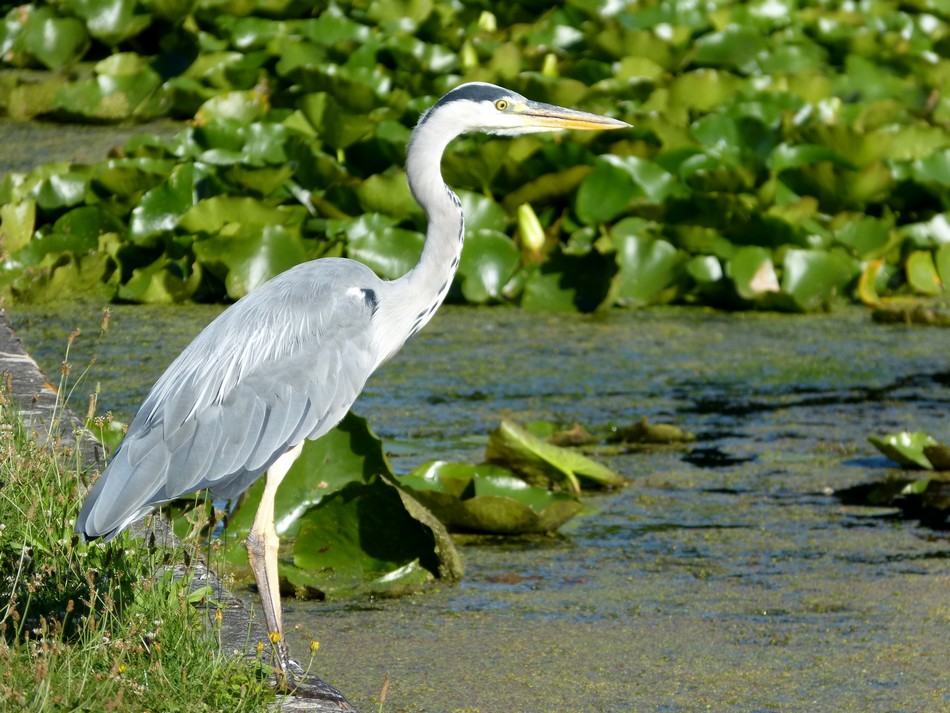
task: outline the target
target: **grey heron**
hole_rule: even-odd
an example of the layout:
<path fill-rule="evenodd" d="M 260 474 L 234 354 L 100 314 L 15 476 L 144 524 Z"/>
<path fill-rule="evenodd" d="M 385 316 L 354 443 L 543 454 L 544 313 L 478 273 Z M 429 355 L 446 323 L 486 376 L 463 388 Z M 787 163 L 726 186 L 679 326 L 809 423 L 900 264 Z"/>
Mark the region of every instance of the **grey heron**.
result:
<path fill-rule="evenodd" d="M 278 536 L 274 524 L 274 495 L 307 439 L 318 439 L 336 425 L 357 398 L 369 376 L 430 320 L 446 296 L 460 260 L 464 233 L 463 213 L 459 199 L 443 180 L 439 162 L 450 140 L 468 131 L 507 135 L 566 129 L 598 130 L 628 127 L 624 121 L 531 101 L 517 93 L 488 83 L 467 83 L 448 92 L 422 115 L 410 138 L 405 168 L 410 189 L 429 219 L 423 251 L 417 265 L 401 278 L 385 282 L 364 265 L 349 259 L 326 258 L 301 264 L 271 279 L 226 309 L 187 346 L 154 385 L 128 428 L 126 436 L 86 498 L 75 527 L 87 539 L 109 539 L 160 504 L 206 487 L 219 499 L 235 498 L 266 472 L 263 495 L 246 546 L 264 611 L 266 626 L 277 646 L 277 679 L 284 688 L 296 687 L 283 630 L 277 571 Z"/>

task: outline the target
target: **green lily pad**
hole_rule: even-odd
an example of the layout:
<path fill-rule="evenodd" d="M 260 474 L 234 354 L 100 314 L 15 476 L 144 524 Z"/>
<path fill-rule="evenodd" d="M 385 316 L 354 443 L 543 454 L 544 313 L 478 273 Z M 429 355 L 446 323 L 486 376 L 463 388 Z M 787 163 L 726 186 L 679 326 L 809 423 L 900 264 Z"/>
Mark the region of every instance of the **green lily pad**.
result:
<path fill-rule="evenodd" d="M 841 293 L 860 274 L 860 265 L 856 260 L 840 253 L 809 250 L 788 249 L 783 260 L 782 291 L 791 296 L 798 307 L 803 310 L 815 309 L 825 305 Z"/>
<path fill-rule="evenodd" d="M 610 488 L 625 485 L 624 478 L 608 468 L 574 451 L 549 444 L 534 436 L 526 430 L 505 419 L 492 433 L 486 451 L 486 462 L 507 468 L 521 477 L 529 484 L 547 488 L 565 488 L 576 493 L 580 492 L 582 483 L 587 487 Z"/>
<path fill-rule="evenodd" d="M 639 306 L 667 301 L 673 297 L 674 289 L 681 274 L 682 257 L 673 245 L 663 240 L 633 235 L 612 235 L 612 239 L 617 248 L 617 259 L 620 269 L 617 279 L 617 297 L 625 303 Z"/>
<path fill-rule="evenodd" d="M 944 287 L 950 284 L 950 243 L 943 243 L 936 251 L 934 258 L 939 280 Z"/>
<path fill-rule="evenodd" d="M 862 216 L 853 220 L 848 221 L 844 226 L 835 231 L 835 239 L 840 243 L 849 247 L 858 258 L 865 259 L 880 258 L 891 244 L 891 233 L 893 226 L 893 221 Z"/>
<path fill-rule="evenodd" d="M 483 304 L 493 301 L 502 301 L 504 297 L 503 290 L 520 265 L 520 258 L 518 250 L 514 243 L 504 234 L 491 230 L 482 229 L 475 232 L 466 239 L 463 248 L 458 271 L 461 281 L 462 294 L 468 302 L 475 304 Z"/>
<path fill-rule="evenodd" d="M 187 259 L 172 260 L 163 256 L 151 264 L 133 269 L 130 279 L 118 288 L 116 296 L 121 300 L 151 304 L 172 304 L 184 302 L 194 295 L 201 283 L 202 270 L 200 265 L 194 265 Z"/>
<path fill-rule="evenodd" d="M 258 226 L 247 226 L 203 240 L 195 242 L 193 247 L 195 255 L 199 262 L 215 272 L 221 273 L 221 265 L 225 268 L 225 284 L 229 298 L 238 299 L 277 275 L 307 259 L 306 249 L 299 234 L 281 225 L 267 225 L 262 228 Z"/>
<path fill-rule="evenodd" d="M 754 300 L 766 294 L 776 292 L 780 289 L 778 279 L 772 259 L 772 251 L 767 248 L 756 246 L 744 246 L 737 251 L 727 263 L 727 273 L 733 282 L 737 293 L 741 298 L 748 300 Z"/>
<path fill-rule="evenodd" d="M 404 507 L 400 490 L 380 476 L 373 476 L 366 483 L 351 482 L 316 505 L 300 518 L 300 528 L 293 545 L 293 567 L 285 567 L 282 574 L 294 587 L 315 590 L 321 594 L 337 596 L 385 592 L 391 594 L 410 592 L 440 576 L 441 563 L 437 544 L 429 527 L 413 517 Z"/>
<path fill-rule="evenodd" d="M 34 231 L 36 219 L 36 202 L 31 200 L 26 200 L 15 203 L 10 203 L 0 206 L 0 232 L 3 236 L 3 252 L 14 253 L 23 247 L 27 245 Z"/>
<path fill-rule="evenodd" d="M 875 436 L 869 437 L 869 441 L 885 455 L 906 468 L 917 468 L 933 470 L 933 466 L 924 453 L 925 448 L 940 445 L 931 435 L 921 432 L 900 432 L 900 433 L 879 437 Z"/>
<path fill-rule="evenodd" d="M 420 466 L 399 480 L 400 484 L 411 489 L 416 497 L 425 505 L 452 531 L 481 532 L 507 535 L 552 532 L 583 508 L 574 496 L 564 493 L 556 493 L 529 485 L 506 469 L 488 465 L 475 465 L 434 461 Z"/>
<path fill-rule="evenodd" d="M 140 33 L 151 24 L 152 16 L 145 14 L 135 14 L 142 4 L 137 0 L 70 0 L 70 8 L 85 21 L 89 32 L 93 37 L 110 46 L 114 46 Z"/>
<path fill-rule="evenodd" d="M 348 257 L 364 263 L 384 279 L 396 279 L 404 275 L 415 266 L 421 254 L 425 238 L 422 234 L 415 231 L 386 226 L 375 229 L 365 229 L 369 224 L 358 218 L 347 231 L 348 240 L 346 249 Z"/>
<path fill-rule="evenodd" d="M 602 161 L 581 182 L 578 188 L 575 203 L 575 210 L 582 223 L 593 225 L 615 219 L 622 214 L 633 199 L 642 195 L 642 192 L 626 171 Z"/>
<path fill-rule="evenodd" d="M 166 181 L 146 192 L 132 212 L 129 227 L 129 235 L 134 242 L 141 243 L 157 235 L 174 230 L 182 217 L 195 205 L 195 181 L 197 176 L 199 180 L 204 174 L 200 167 L 190 163 L 184 163 L 175 167 Z"/>
<path fill-rule="evenodd" d="M 377 174 L 369 177 L 360 183 L 356 190 L 356 194 L 363 212 L 370 213 L 381 213 L 402 220 L 414 213 L 419 212 L 419 208 L 408 187 L 405 174 L 401 171 L 384 174 Z"/>
<path fill-rule="evenodd" d="M 521 302 L 523 308 L 534 311 L 571 311 L 592 312 L 608 304 L 612 281 L 618 270 L 618 265 L 613 255 L 605 255 L 593 250 L 583 255 L 571 255 L 559 248 L 553 252 L 545 263 L 523 272 L 526 276 Z"/>
<path fill-rule="evenodd" d="M 665 444 L 693 442 L 695 435 L 687 432 L 672 424 L 651 424 L 645 416 L 641 421 L 632 425 L 618 428 L 613 431 L 608 438 L 608 442 L 616 442 L 646 444 Z"/>
<path fill-rule="evenodd" d="M 291 226 L 299 224 L 308 214 L 306 208 L 292 205 L 273 206 L 263 201 L 248 197 L 226 196 L 216 196 L 198 202 L 179 219 L 179 227 L 191 233 L 202 233 L 215 234 L 221 232 L 228 225 L 249 226 L 259 226 L 278 225 Z"/>
<path fill-rule="evenodd" d="M 22 41 L 24 49 L 50 70 L 57 70 L 76 62 L 85 52 L 90 42 L 85 25 L 79 20 L 73 17 L 58 17 L 54 15 L 52 8 L 42 7 L 38 9 L 32 9 L 22 29 Z"/>
<path fill-rule="evenodd" d="M 917 292 L 927 295 L 939 295 L 944 289 L 933 259 L 933 254 L 928 250 L 919 250 L 913 252 L 908 256 L 905 267 L 908 284 Z"/>
<path fill-rule="evenodd" d="M 400 593 L 436 578 L 451 580 L 462 577 L 462 563 L 451 539 L 437 519 L 395 483 L 382 443 L 368 427 L 366 420 L 349 413 L 340 424 L 319 440 L 305 442 L 302 453 L 283 480 L 275 498 L 275 524 L 285 550 L 292 553 L 292 558 L 282 557 L 279 563 L 280 577 L 299 593 L 342 596 L 377 592 Z M 243 577 L 249 577 L 244 541 L 256 514 L 265 481 L 262 477 L 242 496 L 230 516 L 224 535 L 224 559 Z M 180 515 L 177 527 L 184 530 L 188 523 Z"/>

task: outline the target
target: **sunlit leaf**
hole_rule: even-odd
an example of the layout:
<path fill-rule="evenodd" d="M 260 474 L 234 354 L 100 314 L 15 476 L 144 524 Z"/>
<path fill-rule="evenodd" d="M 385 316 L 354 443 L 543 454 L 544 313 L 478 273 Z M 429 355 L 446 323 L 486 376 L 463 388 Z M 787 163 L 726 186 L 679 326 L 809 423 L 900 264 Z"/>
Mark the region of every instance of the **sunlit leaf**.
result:
<path fill-rule="evenodd" d="M 421 505 L 393 484 L 391 471 L 380 441 L 362 419 L 349 414 L 337 427 L 317 441 L 305 443 L 303 451 L 283 481 L 275 501 L 275 522 L 279 535 L 292 542 L 293 562 L 280 561 L 281 576 L 286 577 L 303 595 L 308 591 L 332 595 L 378 592 L 397 593 L 414 589 L 433 578 L 456 579 L 463 573 L 460 558 L 443 526 Z M 231 515 L 225 535 L 225 557 L 236 567 L 247 568 L 243 541 L 252 524 L 263 489 L 263 479 L 255 482 Z"/>
<path fill-rule="evenodd" d="M 34 231 L 36 218 L 36 202 L 31 200 L 25 200 L 17 203 L 8 203 L 0 206 L 0 234 L 2 238 L 0 253 L 13 253 L 25 246 L 29 241 Z"/>
<path fill-rule="evenodd" d="M 22 38 L 25 49 L 42 64 L 52 70 L 60 69 L 73 63 L 85 52 L 89 44 L 89 37 L 85 25 L 79 20 L 73 17 L 56 17 L 49 8 L 33 9 L 22 30 Z"/>
<path fill-rule="evenodd" d="M 458 270 L 463 295 L 469 303 L 482 304 L 503 299 L 503 289 L 519 267 L 520 259 L 517 247 L 505 234 L 494 231 L 482 229 L 475 232 L 465 240 Z"/>
<path fill-rule="evenodd" d="M 869 441 L 885 455 L 905 467 L 932 470 L 933 466 L 923 452 L 925 447 L 938 445 L 937 441 L 927 433 L 919 432 L 902 432 L 880 437 L 875 436 L 869 437 Z"/>
<path fill-rule="evenodd" d="M 129 226 L 130 236 L 133 241 L 139 242 L 165 231 L 170 231 L 177 227 L 180 218 L 193 207 L 195 198 L 195 180 L 196 172 L 200 177 L 201 171 L 195 168 L 194 164 L 187 163 L 180 165 L 173 169 L 167 181 L 146 192 L 137 206 L 133 209 Z"/>
<path fill-rule="evenodd" d="M 631 235 L 622 235 L 613 237 L 620 269 L 617 279 L 619 298 L 631 304 L 642 305 L 662 301 L 662 293 L 676 283 L 680 273 L 679 269 L 683 261 L 676 248 L 666 241 Z"/>
<path fill-rule="evenodd" d="M 860 267 L 856 260 L 850 259 L 839 253 L 791 249 L 786 252 L 783 260 L 782 291 L 791 296 L 799 307 L 804 310 L 814 309 L 828 303 L 834 298 L 841 295 L 843 291 L 859 273 Z"/>
<path fill-rule="evenodd" d="M 138 34 L 151 24 L 151 15 L 135 13 L 141 8 L 141 3 L 136 0 L 71 0 L 69 4 L 72 10 L 85 20 L 89 33 L 94 37 L 107 45 L 114 46 L 127 39 Z"/>
<path fill-rule="evenodd" d="M 531 486 L 505 469 L 490 465 L 474 465 L 434 461 L 420 466 L 398 480 L 401 484 L 411 489 L 416 497 L 428 507 L 450 530 L 502 534 L 544 533 L 554 531 L 582 508 L 581 504 L 574 496 L 564 493 L 557 493 Z"/>
<path fill-rule="evenodd" d="M 225 284 L 228 296 L 233 299 L 238 299 L 282 272 L 306 260 L 306 251 L 300 236 L 280 225 L 251 226 L 195 242 L 194 251 L 198 261 L 213 271 L 222 272 L 215 266 L 222 265 L 226 268 Z"/>
<path fill-rule="evenodd" d="M 938 295 L 944 290 L 933 259 L 933 254 L 929 251 L 920 250 L 912 252 L 908 257 L 905 266 L 908 283 L 916 292 L 929 295 Z"/>
<path fill-rule="evenodd" d="M 192 266 L 187 259 L 171 260 L 162 256 L 152 264 L 134 269 L 131 278 L 117 289 L 117 295 L 121 300 L 154 304 L 171 304 L 183 302 L 191 298 L 199 287 L 202 274 L 200 266 Z"/>
<path fill-rule="evenodd" d="M 544 442 L 510 421 L 504 420 L 491 435 L 485 458 L 488 463 L 502 466 L 514 472 L 530 484 L 547 488 L 558 488 L 580 492 L 582 482 L 587 487 L 620 487 L 626 482 L 622 477 L 608 468 L 574 451 Z"/>
<path fill-rule="evenodd" d="M 780 288 L 770 249 L 754 246 L 746 246 L 739 249 L 727 264 L 727 273 L 732 280 L 738 295 L 744 299 L 753 300 L 760 297 L 764 294 L 778 292 Z"/>

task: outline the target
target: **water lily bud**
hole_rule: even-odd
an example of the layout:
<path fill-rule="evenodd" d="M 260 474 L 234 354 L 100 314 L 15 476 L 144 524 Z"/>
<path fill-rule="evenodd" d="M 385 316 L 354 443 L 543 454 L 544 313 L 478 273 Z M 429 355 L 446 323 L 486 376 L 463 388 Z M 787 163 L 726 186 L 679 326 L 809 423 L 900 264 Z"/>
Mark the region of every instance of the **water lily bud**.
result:
<path fill-rule="evenodd" d="M 497 20 L 494 14 L 486 10 L 481 13 L 478 20 L 478 29 L 483 32 L 493 33 L 497 31 Z"/>
<path fill-rule="evenodd" d="M 460 62 L 461 66 L 464 71 L 471 71 L 479 66 L 479 61 L 477 52 L 473 46 L 469 41 L 463 43 L 460 53 Z"/>
<path fill-rule="evenodd" d="M 517 212 L 518 226 L 518 230 L 522 247 L 526 250 L 534 254 L 539 254 L 544 246 L 545 240 L 545 236 L 544 231 L 536 214 L 530 204 L 525 203 L 519 206 Z"/>

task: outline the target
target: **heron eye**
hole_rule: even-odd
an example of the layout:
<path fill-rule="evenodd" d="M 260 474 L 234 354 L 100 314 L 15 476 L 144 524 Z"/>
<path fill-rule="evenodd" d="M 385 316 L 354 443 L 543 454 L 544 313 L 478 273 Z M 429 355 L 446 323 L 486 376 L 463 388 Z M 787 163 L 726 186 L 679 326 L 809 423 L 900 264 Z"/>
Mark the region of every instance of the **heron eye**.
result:
<path fill-rule="evenodd" d="M 509 104 L 507 100 L 501 99 L 495 102 L 495 106 L 497 110 L 501 111 L 505 111 L 508 107 Z"/>

